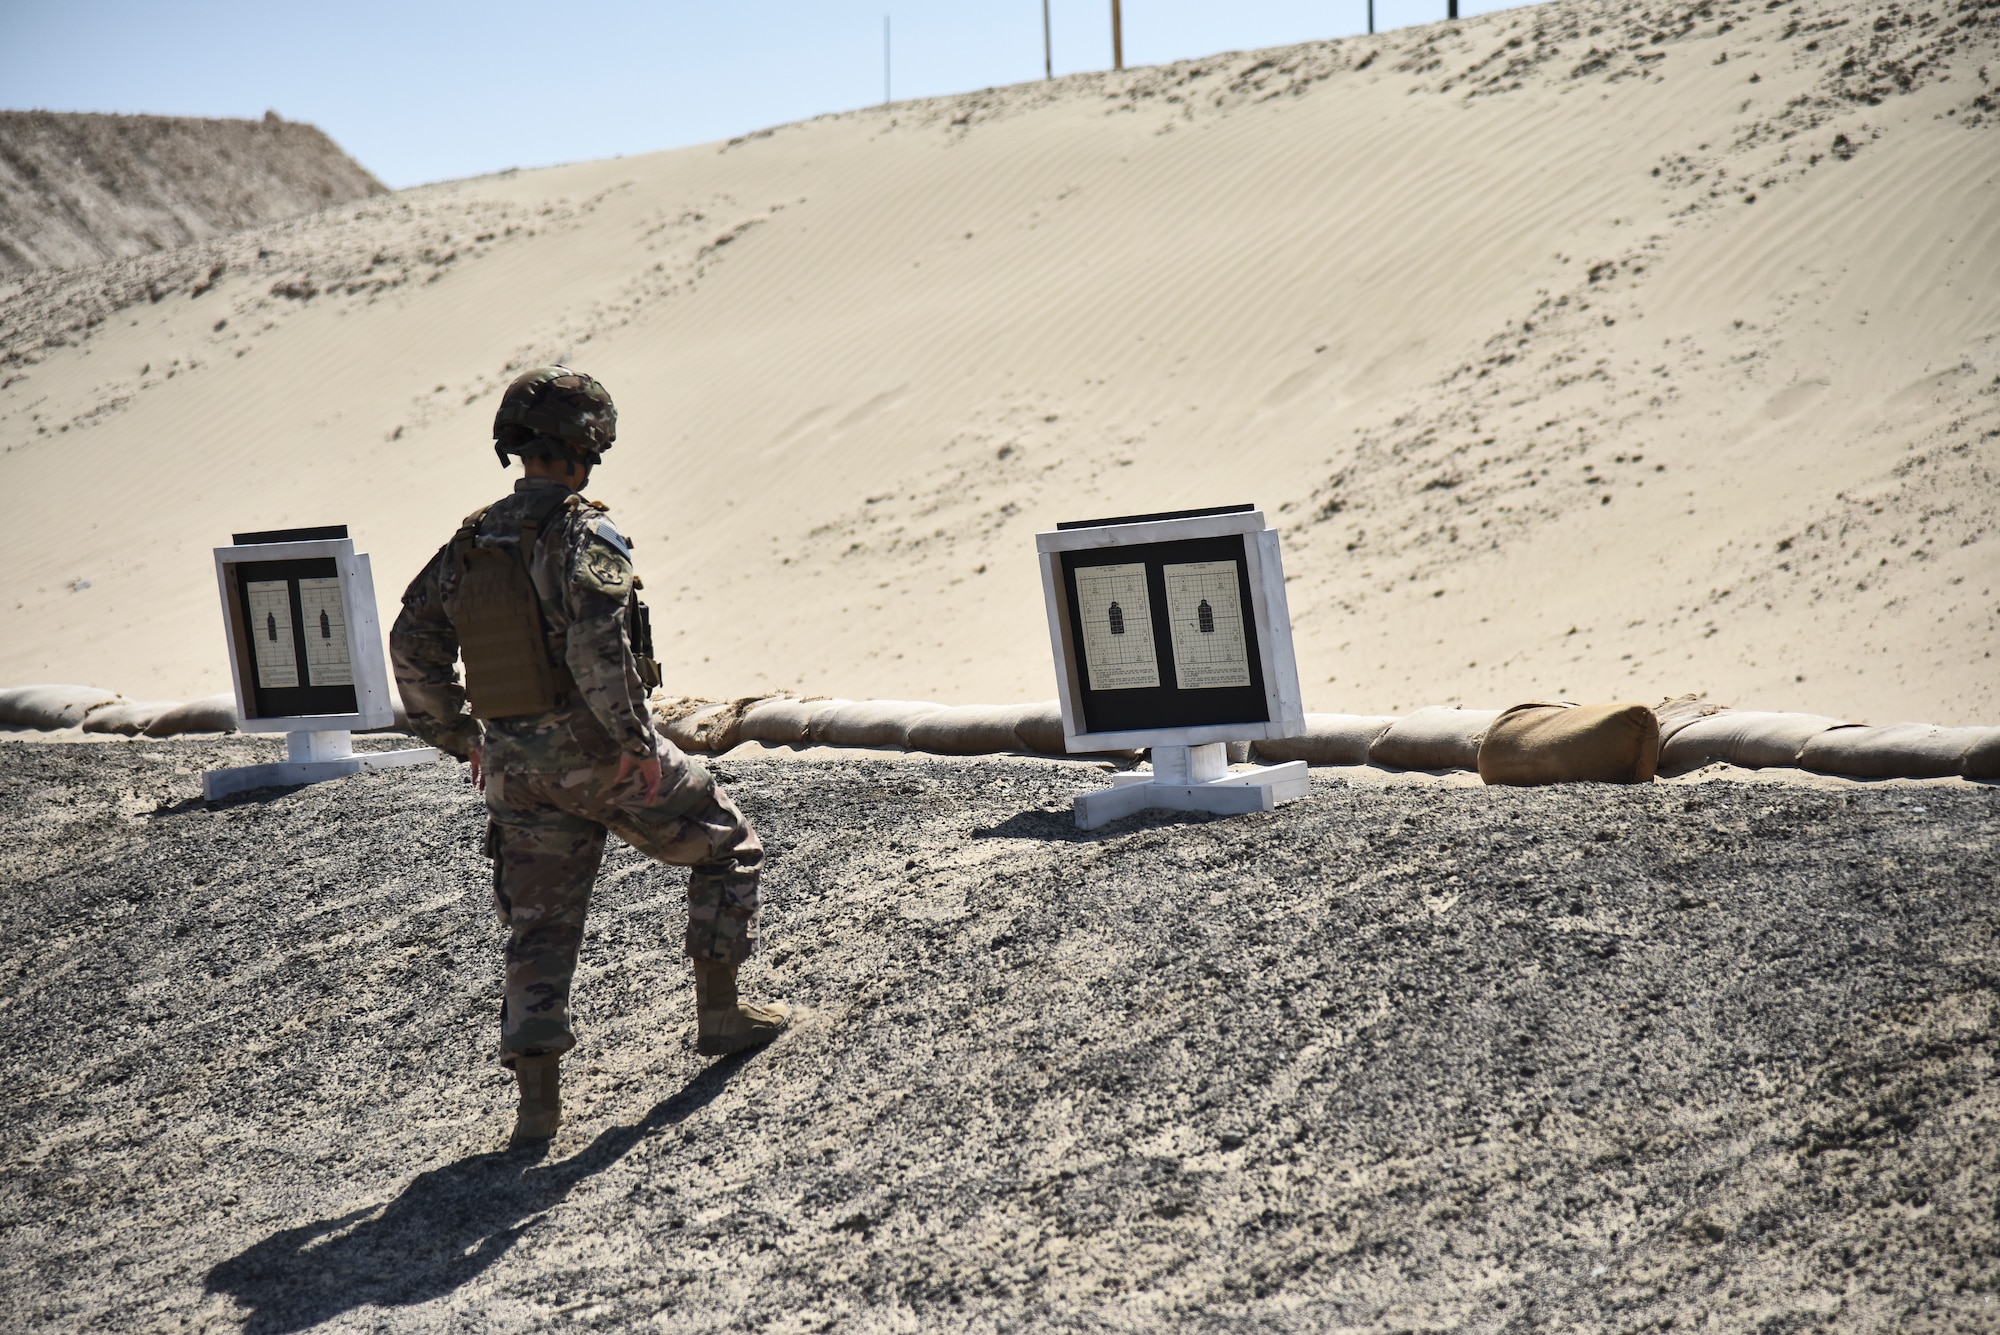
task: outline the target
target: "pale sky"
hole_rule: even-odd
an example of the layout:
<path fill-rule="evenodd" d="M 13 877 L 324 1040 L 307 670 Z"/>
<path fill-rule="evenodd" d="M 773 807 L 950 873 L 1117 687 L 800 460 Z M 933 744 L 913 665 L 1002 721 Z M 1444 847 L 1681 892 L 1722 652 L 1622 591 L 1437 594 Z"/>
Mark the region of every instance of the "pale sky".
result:
<path fill-rule="evenodd" d="M 891 92 L 898 99 L 964 91 L 1040 78 L 1043 62 L 1041 0 L 770 0 L 766 3 L 648 3 L 620 0 L 560 5 L 454 0 L 351 0 L 338 6 L 241 0 L 65 0 L 61 3 L 0 0 L 0 107 L 255 118 L 267 111 L 318 125 L 392 188 L 495 171 L 667 149 L 881 101 L 883 85 L 883 18 L 892 19 Z M 1127 66 L 1364 32 L 1367 0 L 1123 0 Z M 1110 67 L 1109 0 L 1050 0 L 1056 73 Z M 1376 0 L 1378 31 L 1441 19 L 1446 0 Z M 1498 0 L 1465 0 L 1463 15 L 1504 7 Z"/>

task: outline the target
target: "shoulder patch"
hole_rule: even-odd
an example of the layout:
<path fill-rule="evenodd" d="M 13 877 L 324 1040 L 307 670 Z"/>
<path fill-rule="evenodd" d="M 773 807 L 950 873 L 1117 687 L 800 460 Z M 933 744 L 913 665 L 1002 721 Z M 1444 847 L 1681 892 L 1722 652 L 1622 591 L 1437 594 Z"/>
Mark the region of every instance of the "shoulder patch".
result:
<path fill-rule="evenodd" d="M 629 550 L 622 538 L 608 519 L 597 517 L 588 522 L 586 539 L 578 559 L 577 574 L 581 583 L 607 596 L 623 600 L 629 593 L 633 578 Z"/>
<path fill-rule="evenodd" d="M 579 574 L 582 582 L 601 593 L 620 599 L 629 593 L 631 577 L 629 562 L 606 547 L 592 546 L 585 553 L 579 565 Z"/>

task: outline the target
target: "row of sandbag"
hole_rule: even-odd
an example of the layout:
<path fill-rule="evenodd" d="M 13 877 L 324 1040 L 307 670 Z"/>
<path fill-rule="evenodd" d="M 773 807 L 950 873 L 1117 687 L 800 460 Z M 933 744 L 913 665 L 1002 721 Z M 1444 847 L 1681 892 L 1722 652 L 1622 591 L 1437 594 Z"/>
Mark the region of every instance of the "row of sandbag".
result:
<path fill-rule="evenodd" d="M 2000 727 L 1949 727 L 1915 722 L 1871 727 L 1820 715 L 1731 709 L 1684 696 L 1657 707 L 1662 739 L 1659 772 L 1678 775 L 1717 761 L 1747 768 L 1793 767 L 1823 774 L 1862 778 L 1921 778 L 1955 776 L 1978 780 L 2000 779 Z"/>
<path fill-rule="evenodd" d="M 804 699 L 780 695 L 716 702 L 675 697 L 655 703 L 656 718 L 666 735 L 684 751 L 720 753 L 746 741 L 780 745 L 814 744 L 905 749 L 952 755 L 973 755 L 1015 751 L 1060 755 L 1066 753 L 1059 706 L 1053 701 L 1038 704 L 945 706 L 926 702 L 891 700 Z"/>
<path fill-rule="evenodd" d="M 42 684 L 0 690 L 0 725 L 48 730 L 79 728 L 84 732 L 113 735 L 163 737 L 194 733 L 234 732 L 238 721 L 233 694 L 224 693 L 193 701 L 133 701 L 103 689 L 78 685 Z"/>
<path fill-rule="evenodd" d="M 1273 760 L 1303 759 L 1318 764 L 1367 764 L 1407 769 L 1476 768 L 1489 782 L 1646 781 L 1656 773 L 1673 777 L 1719 762 L 1743 768 L 1791 768 L 1852 778 L 2000 778 L 2000 727 L 1951 727 L 1914 723 L 1874 727 L 1811 714 L 1739 710 L 1685 696 L 1652 709 L 1636 703 L 1593 705 L 1539 702 L 1503 711 L 1430 707 L 1400 719 L 1373 716 L 1308 715 L 1305 736 L 1254 744 L 1258 755 Z"/>
<path fill-rule="evenodd" d="M 656 717 L 666 735 L 685 751 L 722 753 L 745 741 L 781 745 L 815 744 L 905 749 L 953 755 L 1024 751 L 1054 755 L 1067 754 L 1058 703 L 946 706 L 925 701 L 808 699 L 779 695 L 720 702 L 675 697 L 655 703 Z M 1324 765 L 1370 764 L 1405 769 L 1476 769 L 1483 735 L 1502 711 L 1438 707 L 1418 711 L 1404 718 L 1309 714 L 1305 736 L 1233 746 L 1231 760 L 1244 761 L 1254 754 L 1272 761 L 1301 760 Z"/>
<path fill-rule="evenodd" d="M 1433 706 L 1402 717 L 1307 714 L 1307 732 L 1303 736 L 1255 743 L 1257 755 L 1274 760 L 1303 760 L 1318 764 L 1364 765 L 1410 770 L 1476 769 L 1486 783 L 1525 786 L 1572 782 L 1641 783 L 1654 779 L 1659 753 L 1658 719 L 1646 705 L 1631 702 L 1599 705 L 1539 701 L 1500 711 Z"/>
<path fill-rule="evenodd" d="M 1960 776 L 1972 779 L 2000 779 L 2000 728 L 1902 724 L 1873 728 L 1819 715 L 1736 710 L 1684 696 L 1650 710 L 1642 705 L 1527 704 L 1505 711 L 1432 706 L 1402 717 L 1309 713 L 1304 735 L 1255 743 L 1255 756 L 1270 761 L 1304 760 L 1319 765 L 1366 765 L 1411 770 L 1479 770 L 1490 782 L 1643 781 L 1720 762 L 1746 768 L 1794 767 L 1825 774 L 1867 778 Z M 779 695 L 718 702 L 671 698 L 655 704 L 664 732 L 685 750 L 717 753 L 745 741 L 897 748 L 959 756 L 1017 751 L 1066 754 L 1058 704 L 946 706 L 916 701 L 808 699 Z M 68 684 L 0 689 L 0 725 L 157 737 L 236 730 L 234 698 L 225 693 L 190 702 L 135 702 L 103 689 Z M 1251 748 L 1232 747 L 1231 761 L 1249 760 Z"/>
<path fill-rule="evenodd" d="M 1367 764 L 1407 769 L 1476 768 L 1489 782 L 1638 781 L 1682 774 L 1719 762 L 1750 769 L 1789 768 L 1852 778 L 2000 778 L 2000 727 L 1951 727 L 1914 723 L 1870 727 L 1812 714 L 1735 710 L 1686 696 L 1653 709 L 1634 703 L 1604 705 L 1524 704 L 1505 711 L 1429 707 L 1402 718 L 1308 714 L 1305 736 L 1255 743 L 1256 753 L 1271 760 L 1303 759 L 1316 764 Z"/>
<path fill-rule="evenodd" d="M 1308 713 L 1305 734 L 1232 749 L 1232 760 L 1304 761 L 1318 765 L 1363 765 L 1410 770 L 1476 770 L 1495 784 L 1594 781 L 1642 782 L 1720 762 L 1747 768 L 1790 767 L 1850 777 L 1935 777 L 2000 778 L 2000 728 L 1908 724 L 1871 728 L 1814 715 L 1732 710 L 1689 697 L 1654 708 L 1633 702 L 1593 705 L 1540 701 L 1502 710 L 1432 706 L 1401 717 Z M 1015 750 L 1062 755 L 1066 753 L 1058 704 L 946 706 L 915 701 L 822 699 L 770 696 L 720 702 L 670 698 L 655 706 L 664 731 L 683 750 L 718 753 L 745 742 L 889 747 L 961 756 Z"/>

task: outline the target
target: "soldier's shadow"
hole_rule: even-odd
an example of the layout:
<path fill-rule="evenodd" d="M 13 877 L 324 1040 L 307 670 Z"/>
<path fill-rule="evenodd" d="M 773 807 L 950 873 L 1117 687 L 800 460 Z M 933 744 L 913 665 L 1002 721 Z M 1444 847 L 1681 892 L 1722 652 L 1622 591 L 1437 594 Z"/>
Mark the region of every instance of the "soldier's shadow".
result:
<path fill-rule="evenodd" d="M 205 1278 L 205 1291 L 230 1295 L 249 1310 L 242 1329 L 254 1335 L 276 1335 L 301 1330 L 360 1306 L 410 1306 L 450 1293 L 492 1266 L 550 1209 L 560 1203 L 577 1184 L 613 1165 L 643 1139 L 688 1117 L 714 1099 L 751 1054 L 741 1054 L 714 1063 L 634 1124 L 607 1129 L 575 1156 L 543 1163 L 544 1151 L 500 1151 L 477 1154 L 419 1175 L 390 1203 L 280 1231 L 215 1266 Z"/>

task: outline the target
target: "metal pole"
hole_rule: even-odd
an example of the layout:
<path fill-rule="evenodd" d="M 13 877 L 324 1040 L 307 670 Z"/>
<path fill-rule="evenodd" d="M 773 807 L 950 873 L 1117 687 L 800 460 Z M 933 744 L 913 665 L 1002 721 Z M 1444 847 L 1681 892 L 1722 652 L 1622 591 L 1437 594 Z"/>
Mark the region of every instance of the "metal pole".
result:
<path fill-rule="evenodd" d="M 884 63 L 884 106 L 888 105 L 891 101 L 891 38 L 890 17 L 885 14 L 883 27 L 884 41 L 883 45 Z"/>
<path fill-rule="evenodd" d="M 1052 51 L 1049 0 L 1042 0 L 1042 11 L 1044 34 L 1045 58 L 1045 79 L 1052 79 Z"/>
<path fill-rule="evenodd" d="M 1455 20 L 1459 17 L 1458 10 L 1458 0 L 1448 0 L 1448 19 Z"/>
<path fill-rule="evenodd" d="M 1123 71 L 1122 43 L 1122 20 L 1120 0 L 1111 0 L 1112 34 L 1114 62 L 1114 70 Z M 1456 0 L 1451 0 L 1455 7 Z"/>
<path fill-rule="evenodd" d="M 1367 9 L 1367 30 L 1370 35 L 1375 34 L 1375 9 L 1374 0 L 1368 0 Z"/>

